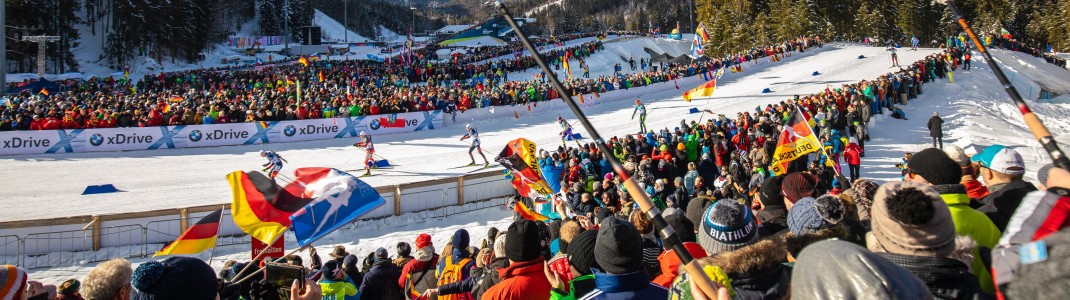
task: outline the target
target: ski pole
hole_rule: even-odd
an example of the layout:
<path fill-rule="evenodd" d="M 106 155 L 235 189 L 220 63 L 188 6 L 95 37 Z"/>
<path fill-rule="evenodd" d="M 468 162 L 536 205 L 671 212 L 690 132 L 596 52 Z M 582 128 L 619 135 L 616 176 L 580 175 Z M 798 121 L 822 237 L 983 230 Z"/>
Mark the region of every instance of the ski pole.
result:
<path fill-rule="evenodd" d="M 1024 120 L 1030 131 L 1047 152 L 1052 159 L 1054 165 L 1065 170 L 1070 170 L 1070 158 L 1067 158 L 1056 142 L 1047 128 L 1036 114 L 1032 112 L 1028 105 L 1023 99 L 1017 90 L 1008 79 L 995 60 L 984 45 L 978 38 L 953 0 L 935 0 L 946 4 L 956 18 L 958 23 L 968 35 L 975 46 L 985 59 L 1011 99 L 1015 104 L 1021 113 Z"/>
<path fill-rule="evenodd" d="M 657 231 L 667 247 L 673 249 L 688 273 L 699 288 L 710 299 L 717 299 L 719 289 L 702 269 L 698 262 L 687 250 L 671 226 L 665 221 L 660 212 L 635 180 L 629 176 L 618 159 L 611 155 L 605 155 L 615 173 L 623 179 L 626 189 L 639 206 L 642 211 L 649 216 Z M 573 98 L 569 94 L 553 72 L 546 64 L 541 55 L 533 55 L 534 60 L 544 72 L 545 76 L 562 97 L 564 101 L 591 136 L 597 146 L 602 153 L 612 153 L 602 138 Z M 538 53 L 514 19 L 512 14 L 501 0 L 496 0 L 493 4 L 504 17 L 522 44 L 533 53 Z"/>

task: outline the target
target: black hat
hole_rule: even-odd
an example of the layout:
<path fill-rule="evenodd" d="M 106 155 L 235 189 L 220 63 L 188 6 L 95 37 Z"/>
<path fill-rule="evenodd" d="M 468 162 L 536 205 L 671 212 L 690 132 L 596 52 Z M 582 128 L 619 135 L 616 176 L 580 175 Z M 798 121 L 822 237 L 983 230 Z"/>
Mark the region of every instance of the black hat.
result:
<path fill-rule="evenodd" d="M 700 198 L 692 198 L 686 208 L 685 215 L 688 220 L 691 221 L 692 225 L 697 224 L 702 221 L 702 217 L 705 212 L 706 208 L 713 202 L 706 198 Z"/>
<path fill-rule="evenodd" d="M 605 272 L 612 274 L 624 274 L 639 271 L 642 267 L 642 238 L 637 230 L 631 223 L 615 218 L 607 218 L 600 226 L 594 251 L 595 259 Z"/>
<path fill-rule="evenodd" d="M 567 251 L 569 263 L 581 274 L 586 275 L 592 273 L 591 268 L 600 269 L 594 256 L 594 252 L 598 231 L 592 230 L 587 230 L 574 237 Z"/>
<path fill-rule="evenodd" d="M 509 226 L 506 236 L 505 249 L 506 257 L 510 260 L 516 262 L 530 261 L 541 257 L 541 250 L 540 235 L 538 227 L 535 221 L 527 220 L 521 220 L 513 223 Z"/>
<path fill-rule="evenodd" d="M 961 182 L 962 175 L 960 166 L 943 151 L 935 148 L 928 148 L 913 155 L 908 162 L 907 167 L 933 185 L 957 184 Z"/>
<path fill-rule="evenodd" d="M 217 298 L 217 284 L 216 275 L 212 268 L 200 259 L 189 257 L 175 256 L 159 261 L 150 261 L 137 266 L 132 275 L 131 284 L 135 291 L 131 294 L 131 299 L 138 300 L 176 299 L 212 300 Z"/>
<path fill-rule="evenodd" d="M 696 237 L 694 225 L 691 221 L 681 214 L 677 213 L 675 213 L 664 216 L 665 221 L 674 229 L 681 242 L 696 242 Z"/>
<path fill-rule="evenodd" d="M 759 189 L 759 198 L 764 206 L 784 206 L 783 198 L 784 198 L 781 187 L 783 182 L 784 176 L 776 176 L 764 180 Z"/>

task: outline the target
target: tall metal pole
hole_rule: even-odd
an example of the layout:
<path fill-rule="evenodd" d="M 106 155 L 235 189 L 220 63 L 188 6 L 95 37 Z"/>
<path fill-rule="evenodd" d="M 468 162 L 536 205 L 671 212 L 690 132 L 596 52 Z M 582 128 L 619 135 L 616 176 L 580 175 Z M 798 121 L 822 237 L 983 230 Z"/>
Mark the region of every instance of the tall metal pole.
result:
<path fill-rule="evenodd" d="M 283 11 L 284 15 L 284 42 L 285 46 L 284 47 L 286 55 L 289 55 L 289 41 L 290 33 L 288 29 L 288 24 L 290 13 L 289 0 L 284 0 L 284 7 Z"/>
<path fill-rule="evenodd" d="M 348 0 L 344 0 L 344 30 L 345 42 L 348 48 L 348 31 L 349 33 L 348 26 Z"/>
<path fill-rule="evenodd" d="M 0 31 L 3 33 L 0 37 L 0 80 L 3 80 L 5 84 L 5 88 L 0 93 L 1 94 L 6 91 L 6 76 L 7 72 L 6 49 L 6 20 L 5 16 L 6 12 L 6 5 L 7 1 L 4 1 L 4 4 L 0 4 Z"/>
<path fill-rule="evenodd" d="M 623 184 L 642 212 L 648 216 L 667 249 L 672 248 L 692 280 L 708 299 L 716 299 L 722 293 L 727 294 L 727 290 L 716 285 L 702 269 L 698 262 L 687 250 L 674 230 L 664 219 L 660 211 L 653 203 L 648 195 L 642 191 L 637 181 L 629 175 L 617 158 L 611 155 L 607 155 L 607 159 L 614 172 L 624 180 Z M 501 0 L 497 0 L 493 3 L 503 16 L 522 44 L 533 56 L 534 61 L 542 70 L 554 89 L 558 92 L 564 102 L 576 116 L 578 120 L 591 136 L 600 152 L 605 153 L 612 153 L 605 141 L 591 123 L 577 103 L 568 93 L 555 74 L 548 66 L 514 19 L 512 14 Z"/>
<path fill-rule="evenodd" d="M 689 5 L 690 24 L 691 28 L 693 31 L 693 33 L 697 33 L 697 31 L 694 22 L 694 12 L 695 4 L 694 0 L 692 0 L 690 6 Z"/>

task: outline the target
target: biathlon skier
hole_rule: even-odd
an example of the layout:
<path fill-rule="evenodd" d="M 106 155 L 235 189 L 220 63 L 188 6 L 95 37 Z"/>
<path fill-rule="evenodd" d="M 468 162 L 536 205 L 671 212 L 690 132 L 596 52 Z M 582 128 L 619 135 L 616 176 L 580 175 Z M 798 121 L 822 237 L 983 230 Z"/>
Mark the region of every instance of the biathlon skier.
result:
<path fill-rule="evenodd" d="M 374 147 L 373 142 L 370 136 L 363 131 L 361 131 L 359 135 L 361 140 L 354 144 L 353 145 L 354 147 L 363 148 L 366 155 L 364 161 L 366 173 L 361 176 L 371 176 L 370 169 L 375 168 L 376 162 L 374 159 Z"/>
<path fill-rule="evenodd" d="M 471 153 L 474 151 L 478 151 L 478 152 L 484 160 L 485 162 L 484 166 L 489 166 L 489 162 L 485 156 L 480 146 L 480 142 L 477 130 L 469 124 L 466 124 L 466 128 L 467 132 L 460 140 L 465 140 L 471 138 L 471 145 L 468 153 L 470 157 L 471 161 L 468 166 L 474 166 L 475 164 L 474 155 Z"/>

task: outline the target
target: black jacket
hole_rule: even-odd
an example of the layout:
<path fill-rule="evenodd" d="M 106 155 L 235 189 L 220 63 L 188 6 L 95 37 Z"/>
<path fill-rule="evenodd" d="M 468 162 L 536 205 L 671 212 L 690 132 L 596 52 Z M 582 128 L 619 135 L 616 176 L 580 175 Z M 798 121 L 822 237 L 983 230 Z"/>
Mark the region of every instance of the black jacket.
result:
<path fill-rule="evenodd" d="M 1006 184 L 997 191 L 993 191 L 987 196 L 982 199 L 983 206 L 979 207 L 974 207 L 979 211 L 985 213 L 993 222 L 1001 232 L 1004 231 L 1011 217 L 1020 204 L 1022 200 L 1029 192 L 1038 190 L 1033 184 L 1020 180 L 1016 180 Z"/>
<path fill-rule="evenodd" d="M 948 258 L 906 255 L 887 253 L 878 253 L 882 256 L 913 273 L 925 283 L 936 299 L 990 299 L 991 295 L 983 293 L 980 287 L 978 278 L 968 270 L 968 266 L 960 261 Z"/>
<path fill-rule="evenodd" d="M 934 116 L 929 119 L 927 126 L 931 137 L 943 137 L 942 128 L 942 124 L 945 122 L 938 116 Z"/>
<path fill-rule="evenodd" d="M 359 289 L 361 299 L 404 299 L 403 295 L 397 283 L 401 275 L 401 269 L 394 265 L 391 260 L 379 260 L 374 263 L 372 267 L 365 275 Z"/>

